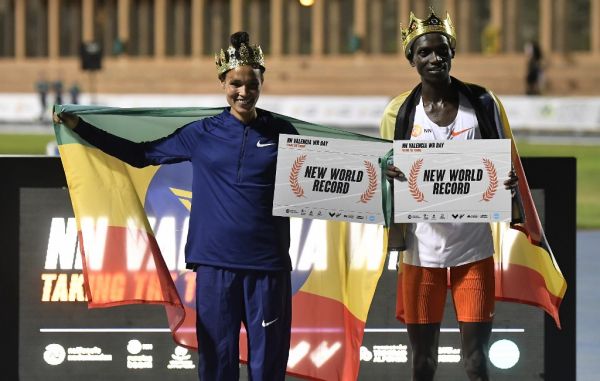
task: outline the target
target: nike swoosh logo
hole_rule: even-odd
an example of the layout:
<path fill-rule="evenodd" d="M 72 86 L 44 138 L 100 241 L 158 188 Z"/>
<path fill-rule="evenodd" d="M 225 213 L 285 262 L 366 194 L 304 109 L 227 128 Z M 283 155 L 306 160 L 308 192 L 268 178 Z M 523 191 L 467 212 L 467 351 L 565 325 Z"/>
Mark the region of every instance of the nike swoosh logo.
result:
<path fill-rule="evenodd" d="M 258 140 L 256 146 L 259 148 L 265 147 L 273 145 L 277 144 L 273 142 L 271 143 L 261 143 L 260 140 Z"/>
<path fill-rule="evenodd" d="M 458 131 L 452 131 L 451 134 L 454 138 L 455 137 L 461 135 L 463 133 L 468 131 L 472 129 L 473 127 L 470 128 L 465 129 Z"/>
<path fill-rule="evenodd" d="M 271 321 L 265 322 L 265 320 L 262 321 L 262 327 L 267 327 L 271 325 L 277 321 L 279 319 L 277 318 Z"/>

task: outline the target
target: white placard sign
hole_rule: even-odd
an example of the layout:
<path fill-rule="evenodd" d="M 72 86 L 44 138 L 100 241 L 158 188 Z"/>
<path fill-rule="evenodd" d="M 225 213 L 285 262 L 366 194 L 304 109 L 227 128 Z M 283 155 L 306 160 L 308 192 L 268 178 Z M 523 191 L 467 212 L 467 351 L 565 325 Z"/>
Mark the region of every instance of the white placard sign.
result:
<path fill-rule="evenodd" d="M 392 143 L 372 142 L 282 134 L 279 138 L 279 142 L 273 211 L 273 215 L 379 224 L 385 223 L 382 208 L 381 183 L 381 173 L 378 161 L 391 147 Z"/>
<path fill-rule="evenodd" d="M 492 139 L 494 140 L 444 141 L 394 141 L 394 165 L 406 174 L 407 182 L 394 181 L 394 222 L 494 222 L 511 220 L 511 192 L 505 188 L 504 184 L 511 168 L 511 148 L 509 139 Z"/>

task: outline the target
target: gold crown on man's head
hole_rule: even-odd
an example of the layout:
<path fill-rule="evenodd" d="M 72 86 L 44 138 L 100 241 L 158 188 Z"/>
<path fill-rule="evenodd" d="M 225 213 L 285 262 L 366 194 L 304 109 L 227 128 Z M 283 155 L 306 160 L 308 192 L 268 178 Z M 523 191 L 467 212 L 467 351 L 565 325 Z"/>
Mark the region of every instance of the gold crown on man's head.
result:
<path fill-rule="evenodd" d="M 446 13 L 446 19 L 442 20 L 435 15 L 433 8 L 430 8 L 430 14 L 428 18 L 424 20 L 417 18 L 412 11 L 411 13 L 407 29 L 401 27 L 401 32 L 403 48 L 406 56 L 408 56 L 408 52 L 414 40 L 422 35 L 429 33 L 436 32 L 445 34 L 448 38 L 452 49 L 456 48 L 456 34 L 454 26 L 448 13 Z"/>
<path fill-rule="evenodd" d="M 231 44 L 225 52 L 222 48 L 219 54 L 215 54 L 215 60 L 218 76 L 230 70 L 240 66 L 247 65 L 255 67 L 258 65 L 264 70 L 265 68 L 264 55 L 260 46 L 247 44 L 242 42 L 238 50 L 233 46 Z"/>

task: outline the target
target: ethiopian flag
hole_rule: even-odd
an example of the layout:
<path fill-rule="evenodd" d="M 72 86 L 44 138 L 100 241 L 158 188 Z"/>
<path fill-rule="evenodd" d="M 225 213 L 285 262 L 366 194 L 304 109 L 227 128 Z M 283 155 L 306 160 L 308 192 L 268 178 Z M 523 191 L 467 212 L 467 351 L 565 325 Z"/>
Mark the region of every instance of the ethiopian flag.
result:
<path fill-rule="evenodd" d="M 192 172 L 189 162 L 137 169 L 93 147 L 63 125 L 54 125 L 77 224 L 79 244 L 81 248 L 86 292 L 90 308 L 136 303 L 159 303 L 164 305 L 174 340 L 182 346 L 197 348 L 195 329 L 195 274 L 185 268 L 184 251 L 192 196 L 191 192 Z M 359 352 L 369 308 L 385 260 L 384 231 L 382 226 L 310 220 L 291 219 L 291 243 L 293 307 L 292 336 L 287 373 L 313 379 L 332 380 L 349 380 L 358 378 Z M 222 108 L 123 109 L 68 105 L 55 107 L 55 111 L 75 113 L 88 122 L 111 133 L 133 141 L 148 141 L 163 137 L 190 122 L 220 113 Z M 316 125 L 281 116 L 290 121 L 301 134 L 322 137 L 379 141 L 383 140 Z M 247 361 L 246 335 L 242 328 L 240 342 L 240 361 Z"/>

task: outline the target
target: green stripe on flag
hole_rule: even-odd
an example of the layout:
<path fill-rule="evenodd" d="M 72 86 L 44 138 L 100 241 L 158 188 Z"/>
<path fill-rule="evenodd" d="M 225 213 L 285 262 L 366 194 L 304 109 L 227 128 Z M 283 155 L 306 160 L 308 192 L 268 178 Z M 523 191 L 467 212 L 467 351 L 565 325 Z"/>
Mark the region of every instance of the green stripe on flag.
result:
<path fill-rule="evenodd" d="M 75 113 L 89 123 L 111 133 L 136 142 L 154 140 L 168 135 L 178 128 L 194 121 L 219 114 L 225 109 L 221 107 L 215 108 L 117 108 L 93 106 L 69 105 L 55 105 L 55 111 Z M 292 123 L 301 135 L 354 140 L 390 142 L 387 140 L 347 131 L 337 128 L 322 126 L 275 113 L 272 114 Z M 59 144 L 77 143 L 86 144 L 74 134 L 62 128 L 58 129 L 54 126 Z"/>
<path fill-rule="evenodd" d="M 182 126 L 197 120 L 216 115 L 222 112 L 223 108 L 114 108 L 91 106 L 65 105 L 56 105 L 55 110 L 76 114 L 87 122 L 110 133 L 135 142 L 150 141 L 167 136 Z M 54 125 L 58 145 L 76 143 L 90 146 L 67 128 Z"/>

